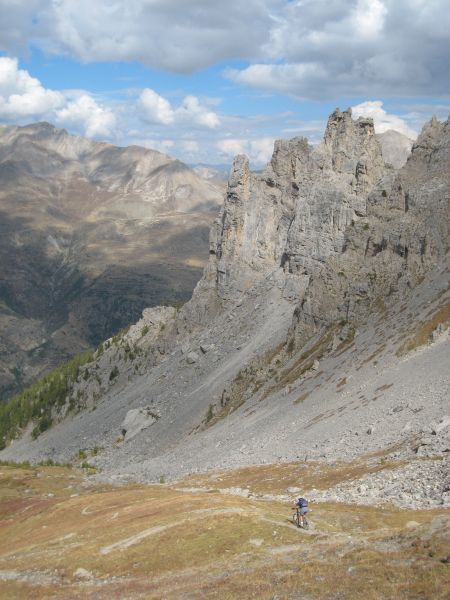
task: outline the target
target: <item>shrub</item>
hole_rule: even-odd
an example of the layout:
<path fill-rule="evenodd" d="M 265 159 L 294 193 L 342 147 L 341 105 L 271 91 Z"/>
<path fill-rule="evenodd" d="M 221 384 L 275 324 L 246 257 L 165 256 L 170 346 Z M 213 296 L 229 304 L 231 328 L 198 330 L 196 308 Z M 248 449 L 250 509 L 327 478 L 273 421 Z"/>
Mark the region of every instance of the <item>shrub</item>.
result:
<path fill-rule="evenodd" d="M 119 375 L 119 370 L 116 364 L 113 369 L 111 371 L 109 376 L 109 380 L 112 381 Z"/>
<path fill-rule="evenodd" d="M 211 421 L 211 420 L 214 416 L 214 409 L 213 404 L 210 404 L 207 411 L 205 419 L 205 423 L 207 423 Z"/>

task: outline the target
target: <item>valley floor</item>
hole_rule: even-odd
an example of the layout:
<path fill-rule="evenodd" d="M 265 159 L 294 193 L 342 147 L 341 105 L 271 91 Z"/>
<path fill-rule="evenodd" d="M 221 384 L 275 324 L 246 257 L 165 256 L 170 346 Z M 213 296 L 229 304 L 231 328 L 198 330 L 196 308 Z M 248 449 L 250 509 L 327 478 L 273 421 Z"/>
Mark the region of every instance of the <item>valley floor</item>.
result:
<path fill-rule="evenodd" d="M 340 482 L 359 478 L 366 472 L 382 473 L 395 467 L 372 456 L 372 461 L 328 465 L 297 463 L 267 465 L 193 476 L 171 484 L 106 486 L 74 469 L 56 467 L 0 466 L 0 598 L 73 599 L 197 598 L 320 599 L 447 599 L 450 570 L 450 509 L 403 510 L 388 504 L 376 506 L 312 501 L 309 532 L 299 529 L 291 522 L 291 500 L 305 489 L 315 488 L 323 500 L 328 489 Z"/>

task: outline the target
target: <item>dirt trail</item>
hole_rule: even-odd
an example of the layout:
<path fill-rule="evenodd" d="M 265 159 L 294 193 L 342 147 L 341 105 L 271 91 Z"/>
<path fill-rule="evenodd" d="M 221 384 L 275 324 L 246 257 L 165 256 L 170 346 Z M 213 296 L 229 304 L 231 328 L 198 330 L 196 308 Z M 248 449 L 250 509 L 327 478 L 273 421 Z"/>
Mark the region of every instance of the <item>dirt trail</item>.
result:
<path fill-rule="evenodd" d="M 233 507 L 229 508 L 220 508 L 200 509 L 191 511 L 190 515 L 199 515 L 195 517 L 191 516 L 166 525 L 157 526 L 146 529 L 132 536 L 116 542 L 100 549 L 100 555 L 106 555 L 116 550 L 120 550 L 122 551 L 131 546 L 137 544 L 143 540 L 151 536 L 156 535 L 169 529 L 180 526 L 189 521 L 192 521 L 196 519 L 202 519 L 204 515 L 208 515 L 213 514 L 217 515 L 236 514 L 247 514 L 250 512 L 238 507 Z"/>

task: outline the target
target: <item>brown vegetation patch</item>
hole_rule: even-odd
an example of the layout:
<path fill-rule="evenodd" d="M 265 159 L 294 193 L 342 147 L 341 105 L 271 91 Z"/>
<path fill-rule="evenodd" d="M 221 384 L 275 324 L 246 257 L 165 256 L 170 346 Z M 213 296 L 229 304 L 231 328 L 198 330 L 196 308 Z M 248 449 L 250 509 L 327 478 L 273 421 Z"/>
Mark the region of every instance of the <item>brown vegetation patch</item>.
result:
<path fill-rule="evenodd" d="M 449 327 L 450 321 L 450 299 L 438 309 L 429 319 L 424 322 L 421 322 L 414 333 L 396 352 L 397 356 L 401 356 L 417 348 L 427 344 L 430 340 L 432 334 L 440 324 L 446 329 Z"/>
<path fill-rule="evenodd" d="M 375 393 L 382 391 L 384 391 L 392 387 L 393 387 L 394 384 L 392 383 L 388 384 L 385 384 L 375 389 Z"/>
<path fill-rule="evenodd" d="M 297 404 L 298 404 L 302 402 L 310 395 L 310 391 L 308 390 L 303 393 L 292 403 Z"/>
<path fill-rule="evenodd" d="M 359 370 L 365 365 L 372 361 L 386 348 L 386 344 L 383 344 L 378 348 L 368 357 L 363 361 L 361 363 L 357 368 L 357 370 Z"/>
<path fill-rule="evenodd" d="M 335 327 L 331 327 L 319 337 L 314 344 L 302 352 L 299 356 L 288 362 L 284 369 L 280 370 L 277 382 L 266 389 L 263 398 L 269 397 L 268 396 L 295 382 L 303 375 L 311 369 L 315 360 L 319 360 L 325 353 L 330 343 L 335 331 Z"/>
<path fill-rule="evenodd" d="M 337 462 L 333 464 L 326 464 L 313 461 L 306 461 L 246 467 L 232 471 L 221 471 L 199 475 L 193 475 L 186 478 L 182 484 L 188 486 L 213 487 L 217 489 L 239 488 L 246 489 L 250 492 L 257 495 L 266 494 L 285 494 L 288 487 L 299 487 L 303 489 L 326 489 L 337 484 L 350 479 L 357 479 L 364 475 L 399 466 L 402 463 L 389 460 L 377 461 L 369 460 L 375 457 L 386 455 L 387 449 L 379 453 L 368 454 L 366 458 L 357 460 L 353 462 Z M 325 417 L 325 413 L 315 416 L 314 423 Z M 393 451 L 400 447 L 396 445 L 387 451 Z M 311 420 L 310 425 L 314 424 Z"/>
<path fill-rule="evenodd" d="M 38 469 L 34 478 L 45 482 L 45 490 L 53 489 L 59 494 L 69 485 L 81 495 L 73 497 L 61 495 L 41 504 L 39 514 L 24 512 L 23 494 L 29 484 L 27 470 L 9 467 L 0 477 L 0 491 L 7 489 L 11 503 L 8 507 L 9 522 L 3 524 L 0 554 L 0 598 L 92 599 L 221 598 L 288 598 L 335 599 L 424 598 L 445 599 L 447 591 L 450 510 L 415 511 L 401 510 L 386 506 L 381 517 L 379 507 L 329 504 L 313 505 L 310 520 L 313 528 L 307 534 L 290 523 L 290 507 L 287 503 L 191 490 L 187 487 L 195 482 L 220 488 L 237 485 L 266 493 L 285 492 L 286 485 L 310 485 L 322 489 L 348 478 L 359 477 L 375 467 L 361 461 L 348 464 L 293 463 L 255 467 L 188 478 L 175 486 L 153 486 L 131 485 L 115 488 L 92 486 L 88 489 L 65 474 Z M 87 569 L 87 580 L 75 574 L 79 568 Z M 36 495 L 32 500 L 42 500 L 42 488 Z"/>

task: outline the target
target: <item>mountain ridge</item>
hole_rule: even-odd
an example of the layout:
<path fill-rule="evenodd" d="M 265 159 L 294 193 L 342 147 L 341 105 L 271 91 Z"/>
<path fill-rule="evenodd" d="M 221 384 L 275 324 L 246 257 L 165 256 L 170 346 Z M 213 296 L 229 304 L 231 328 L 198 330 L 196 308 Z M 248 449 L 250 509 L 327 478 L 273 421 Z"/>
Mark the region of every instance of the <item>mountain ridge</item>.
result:
<path fill-rule="evenodd" d="M 0 363 L 2 397 L 8 395 L 75 352 L 85 350 L 138 318 L 144 307 L 164 301 L 181 302 L 186 300 L 200 275 L 207 253 L 207 232 L 223 193 L 220 188 L 197 177 L 186 165 L 159 152 L 137 147 L 122 148 L 72 135 L 47 123 L 39 123 L 26 126 L 2 126 L 0 130 L 0 166 L 2 229 L 0 252 L 2 259 L 0 299 L 4 316 L 0 318 L 0 341 L 2 349 Z M 24 340 L 15 333 L 22 330 Z"/>

